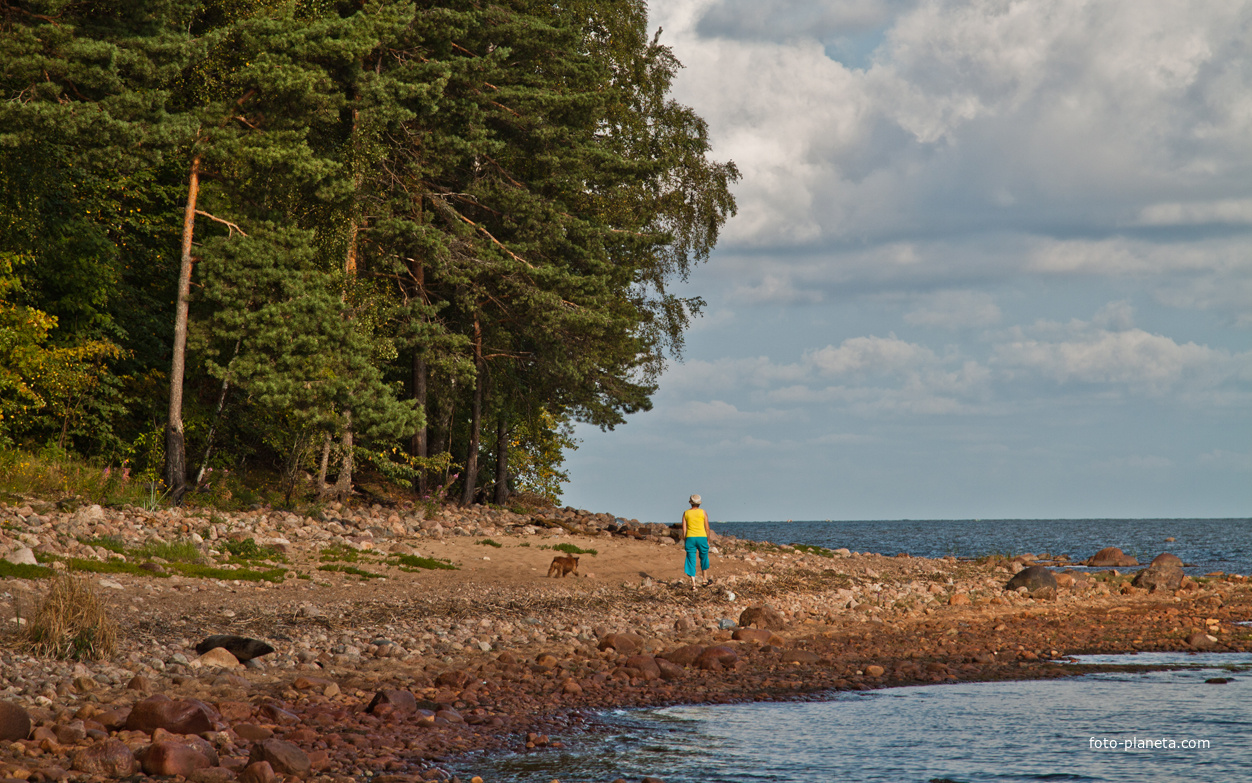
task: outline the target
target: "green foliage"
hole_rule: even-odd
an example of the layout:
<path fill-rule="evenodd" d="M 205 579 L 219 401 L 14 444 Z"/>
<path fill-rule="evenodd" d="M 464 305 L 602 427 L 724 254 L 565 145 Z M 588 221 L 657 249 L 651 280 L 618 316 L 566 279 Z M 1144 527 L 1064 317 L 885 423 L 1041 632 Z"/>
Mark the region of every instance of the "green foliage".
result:
<path fill-rule="evenodd" d="M 308 492 L 329 438 L 334 465 L 361 464 L 391 483 L 450 488 L 448 474 L 494 456 L 495 438 L 476 439 L 464 416 L 476 403 L 484 420 L 504 422 L 512 488 L 555 501 L 568 477 L 561 467 L 573 420 L 610 428 L 647 407 L 667 356 L 679 353 L 684 328 L 703 302 L 669 291 L 709 254 L 733 206 L 734 165 L 712 161 L 705 122 L 668 95 L 680 64 L 649 31 L 645 0 L 579 0 L 563 3 L 373 0 L 355 5 L 325 0 L 75 4 L 46 1 L 6 14 L 0 37 L 0 340 L 0 447 L 48 443 L 127 467 L 135 484 L 150 484 L 162 476 L 172 313 L 191 163 L 202 173 L 194 230 L 195 262 L 184 404 L 190 467 L 278 477 L 281 498 L 220 472 L 209 476 L 200 499 L 229 506 L 296 502 Z M 424 431 L 433 457 L 420 457 L 413 434 Z M 163 490 L 151 489 L 145 505 L 163 503 Z"/>
<path fill-rule="evenodd" d="M 797 552 L 816 555 L 826 558 L 834 558 L 834 552 L 819 546 L 794 543 L 791 545 Z"/>
<path fill-rule="evenodd" d="M 178 563 L 198 563 L 203 561 L 204 557 L 198 545 L 193 541 L 185 539 L 164 543 L 150 543 L 133 551 L 132 557 L 151 559 L 156 558 Z"/>
<path fill-rule="evenodd" d="M 593 556 L 597 555 L 598 551 L 594 549 L 583 549 L 571 543 L 562 543 L 549 547 L 545 547 L 556 551 L 560 551 L 572 555 L 589 554 Z"/>
<path fill-rule="evenodd" d="M 416 570 L 420 569 L 435 570 L 459 570 L 456 566 L 452 565 L 450 561 L 423 557 L 412 555 L 395 555 L 392 560 L 403 570 Z"/>
<path fill-rule="evenodd" d="M 286 557 L 276 549 L 272 547 L 258 545 L 254 539 L 250 537 L 240 541 L 229 541 L 224 544 L 223 549 L 232 556 L 232 560 L 246 561 L 255 560 L 286 562 Z"/>
<path fill-rule="evenodd" d="M 149 489 L 129 476 L 127 466 L 99 465 L 99 459 L 84 460 L 53 448 L 46 448 L 37 453 L 14 449 L 0 449 L 0 498 L 12 501 L 25 497 L 76 497 L 86 502 L 104 505 L 140 504 L 149 493 Z"/>
<path fill-rule="evenodd" d="M 322 562 L 359 562 L 361 559 L 361 554 L 359 550 L 354 549 L 340 545 L 323 548 L 319 554 L 319 560 Z"/>
<path fill-rule="evenodd" d="M 360 577 L 365 580 L 379 578 L 385 578 L 383 575 L 369 572 L 354 566 L 339 564 L 325 564 L 318 567 L 320 571 L 344 573 Z"/>
<path fill-rule="evenodd" d="M 489 538 L 481 540 L 475 542 L 476 544 L 481 545 L 488 546 L 496 548 L 501 548 L 503 545 Z"/>

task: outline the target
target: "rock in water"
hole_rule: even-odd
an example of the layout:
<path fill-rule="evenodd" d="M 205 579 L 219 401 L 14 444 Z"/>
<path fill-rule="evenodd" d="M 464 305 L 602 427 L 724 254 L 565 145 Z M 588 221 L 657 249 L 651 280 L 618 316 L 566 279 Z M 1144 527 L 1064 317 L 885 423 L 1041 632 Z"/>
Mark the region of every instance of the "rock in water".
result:
<path fill-rule="evenodd" d="M 0 701 L 0 741 L 15 741 L 28 739 L 32 727 L 29 716 L 25 709 L 18 705 L 5 701 Z"/>
<path fill-rule="evenodd" d="M 1170 566 L 1183 567 L 1183 561 L 1174 554 L 1166 552 L 1158 555 L 1151 562 L 1149 567 L 1162 566 Z"/>
<path fill-rule="evenodd" d="M 1050 570 L 1042 566 L 1030 566 L 1020 571 L 1008 581 L 1005 587 L 1009 592 L 1024 586 L 1031 593 L 1044 588 L 1051 588 L 1054 592 L 1058 586 L 1056 578 Z"/>
<path fill-rule="evenodd" d="M 260 640 L 239 636 L 222 634 L 207 637 L 195 647 L 196 652 L 202 655 L 215 648 L 224 648 L 233 655 L 240 663 L 272 653 L 275 649 L 270 645 Z"/>
<path fill-rule="evenodd" d="M 1119 548 L 1106 546 L 1082 564 L 1089 566 L 1102 567 L 1126 567 L 1139 565 L 1136 558 L 1126 555 Z"/>

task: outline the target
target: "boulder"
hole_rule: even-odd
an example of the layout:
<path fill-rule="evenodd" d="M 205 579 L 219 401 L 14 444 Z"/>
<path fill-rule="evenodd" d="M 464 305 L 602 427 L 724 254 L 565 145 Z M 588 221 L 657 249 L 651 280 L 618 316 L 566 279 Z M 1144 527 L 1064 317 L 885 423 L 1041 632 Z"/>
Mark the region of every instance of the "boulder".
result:
<path fill-rule="evenodd" d="M 1056 578 L 1050 570 L 1042 566 L 1030 566 L 1021 570 L 1009 580 L 1005 586 L 1005 590 L 1013 591 L 1024 586 L 1030 594 L 1049 587 L 1054 593 L 1058 586 Z"/>
<path fill-rule="evenodd" d="M 738 628 L 732 634 L 732 640 L 753 642 L 764 645 L 769 643 L 774 634 L 769 630 L 753 628 Z"/>
<path fill-rule="evenodd" d="M 865 673 L 867 676 L 876 678 L 881 677 L 885 674 L 885 670 L 882 666 L 875 664 L 871 664 L 864 669 Z"/>
<path fill-rule="evenodd" d="M 231 653 L 240 663 L 275 652 L 274 648 L 267 643 L 257 639 L 233 635 L 211 635 L 196 645 L 195 650 L 202 655 L 216 648 L 221 648 Z"/>
<path fill-rule="evenodd" d="M 679 666 L 688 666 L 693 665 L 704 652 L 706 648 L 699 645 L 687 645 L 671 651 L 664 652 L 657 656 Z"/>
<path fill-rule="evenodd" d="M 216 721 L 219 716 L 213 708 L 201 701 L 194 699 L 174 701 L 163 695 L 157 694 L 135 703 L 124 725 L 127 730 L 151 733 L 158 729 L 163 729 L 175 734 L 198 734 L 214 730 Z"/>
<path fill-rule="evenodd" d="M 1194 649 L 1199 650 L 1209 650 L 1214 649 L 1217 645 L 1217 638 L 1204 632 L 1197 631 L 1189 635 L 1187 639 L 1188 645 Z"/>
<path fill-rule="evenodd" d="M 782 613 L 773 607 L 768 605 L 750 606 L 742 612 L 738 621 L 739 627 L 753 627 L 771 630 L 781 630 L 786 627 L 786 620 Z"/>
<path fill-rule="evenodd" d="M 630 657 L 622 664 L 627 668 L 639 671 L 645 680 L 651 680 L 660 678 L 661 674 L 660 670 L 656 661 L 652 656 L 642 655 L 635 655 Z"/>
<path fill-rule="evenodd" d="M 12 564 L 19 565 L 38 565 L 38 562 L 32 550 L 28 547 L 20 547 L 4 556 L 4 560 Z"/>
<path fill-rule="evenodd" d="M 254 744 L 249 760 L 250 765 L 259 762 L 268 762 L 274 772 L 279 775 L 293 775 L 299 777 L 306 777 L 311 770 L 311 762 L 307 754 L 294 744 L 277 738 L 271 738 Z"/>
<path fill-rule="evenodd" d="M 1123 567 L 1140 565 L 1136 558 L 1126 555 L 1117 547 L 1105 547 L 1090 558 L 1083 562 L 1083 565 L 1099 567 Z"/>
<path fill-rule="evenodd" d="M 682 679 L 685 675 L 684 667 L 663 658 L 658 657 L 654 659 L 662 680 L 671 681 Z"/>
<path fill-rule="evenodd" d="M 71 758 L 71 766 L 73 770 L 96 776 L 111 777 L 129 777 L 139 772 L 139 764 L 129 747 L 118 739 L 109 739 L 97 744 L 75 751 Z"/>
<path fill-rule="evenodd" d="M 1170 553 L 1166 552 L 1158 555 L 1152 560 L 1149 567 L 1162 566 L 1175 566 L 1181 568 L 1184 564 L 1180 558 Z"/>
<path fill-rule="evenodd" d="M 197 750 L 181 743 L 172 741 L 155 742 L 140 753 L 138 759 L 144 773 L 150 775 L 169 776 L 180 775 L 186 778 L 191 776 L 194 771 L 212 766 L 209 759 Z"/>
<path fill-rule="evenodd" d="M 1133 586 L 1147 589 L 1151 592 L 1165 591 L 1172 592 L 1181 588 L 1184 575 L 1181 567 L 1176 565 L 1155 565 L 1138 572 L 1132 581 Z"/>
<path fill-rule="evenodd" d="M 790 649 L 783 652 L 780 657 L 780 661 L 786 663 L 816 663 L 822 660 L 821 656 L 811 651 L 798 649 Z"/>
<path fill-rule="evenodd" d="M 643 638 L 635 634 L 623 633 L 609 633 L 601 638 L 598 647 L 601 651 L 612 648 L 620 654 L 634 654 L 642 651 L 644 645 Z"/>
<path fill-rule="evenodd" d="M 268 762 L 261 761 L 251 763 L 243 770 L 238 779 L 241 783 L 275 783 L 277 777 L 273 768 Z"/>
<path fill-rule="evenodd" d="M 705 649 L 695 661 L 696 668 L 707 670 L 718 671 L 735 663 L 738 659 L 738 653 L 730 647 L 722 645 L 715 645 Z"/>
<path fill-rule="evenodd" d="M 393 689 L 384 689 L 378 691 L 368 706 L 366 711 L 372 714 L 386 712 L 393 714 L 411 714 L 416 712 L 417 708 L 416 698 L 409 690 Z"/>
<path fill-rule="evenodd" d="M 25 709 L 18 705 L 5 701 L 0 701 L 0 741 L 14 741 L 27 739 L 30 734 L 32 725 L 29 715 Z"/>
<path fill-rule="evenodd" d="M 217 647 L 209 650 L 194 660 L 201 665 L 213 668 L 235 668 L 243 666 L 234 655 L 224 648 Z"/>

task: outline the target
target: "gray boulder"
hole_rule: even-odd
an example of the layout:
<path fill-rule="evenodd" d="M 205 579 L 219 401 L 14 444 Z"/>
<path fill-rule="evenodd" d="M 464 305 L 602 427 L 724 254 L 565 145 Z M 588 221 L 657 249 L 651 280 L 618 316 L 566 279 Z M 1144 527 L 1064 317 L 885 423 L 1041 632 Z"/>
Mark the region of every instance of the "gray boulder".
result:
<path fill-rule="evenodd" d="M 1029 593 L 1033 593 L 1038 590 L 1050 588 L 1054 594 L 1058 587 L 1056 578 L 1050 570 L 1042 566 L 1029 566 L 1012 577 L 1005 586 L 1005 590 L 1014 591 L 1021 587 L 1026 587 Z"/>
<path fill-rule="evenodd" d="M 1153 565 L 1148 568 L 1138 572 L 1132 581 L 1133 586 L 1147 589 L 1151 592 L 1165 591 L 1170 592 L 1180 589 L 1184 574 L 1180 566 L 1168 565 Z"/>

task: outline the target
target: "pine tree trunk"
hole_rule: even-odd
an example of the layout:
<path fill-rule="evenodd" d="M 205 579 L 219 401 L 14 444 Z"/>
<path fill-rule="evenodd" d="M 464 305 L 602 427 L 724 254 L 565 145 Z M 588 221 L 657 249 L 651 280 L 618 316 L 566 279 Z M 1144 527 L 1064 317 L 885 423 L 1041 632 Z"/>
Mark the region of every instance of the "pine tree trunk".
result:
<path fill-rule="evenodd" d="M 317 494 L 318 498 L 324 497 L 328 492 L 329 488 L 326 482 L 328 470 L 331 445 L 331 435 L 327 432 L 324 437 L 322 451 L 320 459 L 318 476 L 316 480 Z"/>
<path fill-rule="evenodd" d="M 351 410 L 345 410 L 345 420 L 344 429 L 341 441 L 342 459 L 340 471 L 332 493 L 339 499 L 346 499 L 351 495 L 352 487 L 353 461 L 353 430 Z"/>
<path fill-rule="evenodd" d="M 165 482 L 174 504 L 180 504 L 187 489 L 186 476 L 186 449 L 182 414 L 191 272 L 193 263 L 192 244 L 199 184 L 200 159 L 197 155 L 191 162 L 187 199 L 184 214 L 179 280 L 177 293 L 174 336 L 170 377 L 170 394 L 166 438 Z"/>
<path fill-rule="evenodd" d="M 496 471 L 495 480 L 494 503 L 501 506 L 505 505 L 509 499 L 508 476 L 509 445 L 507 419 L 502 412 L 498 417 L 496 439 Z"/>
<path fill-rule="evenodd" d="M 414 351 L 412 371 L 412 386 L 413 398 L 423 415 L 422 423 L 412 437 L 411 448 L 412 455 L 421 459 L 429 458 L 429 444 L 426 412 L 428 391 L 428 373 L 427 364 L 421 349 Z M 410 270 L 415 282 L 415 298 L 424 297 L 424 266 L 413 259 Z M 428 482 L 426 472 L 423 468 L 418 474 L 414 488 L 421 497 L 426 494 Z"/>
<path fill-rule="evenodd" d="M 478 468 L 478 454 L 480 443 L 481 417 L 483 393 L 483 388 L 486 381 L 483 357 L 480 324 L 476 319 L 474 325 L 475 341 L 475 360 L 476 374 L 471 416 L 470 438 L 464 480 L 464 489 L 461 505 L 466 507 L 472 502 L 476 488 Z"/>

